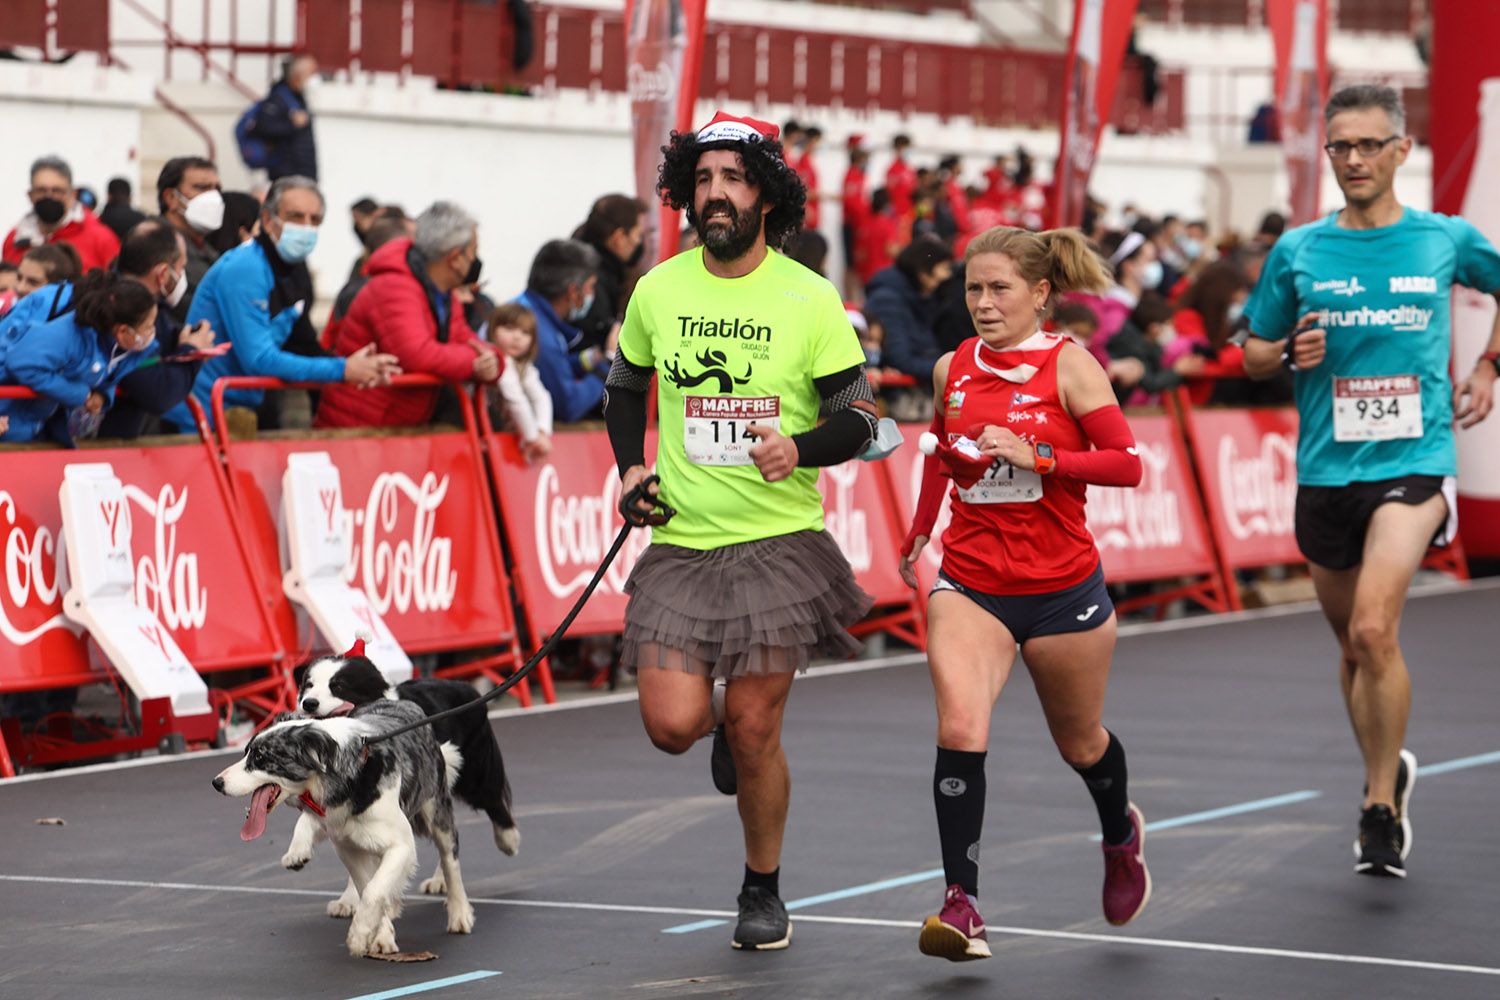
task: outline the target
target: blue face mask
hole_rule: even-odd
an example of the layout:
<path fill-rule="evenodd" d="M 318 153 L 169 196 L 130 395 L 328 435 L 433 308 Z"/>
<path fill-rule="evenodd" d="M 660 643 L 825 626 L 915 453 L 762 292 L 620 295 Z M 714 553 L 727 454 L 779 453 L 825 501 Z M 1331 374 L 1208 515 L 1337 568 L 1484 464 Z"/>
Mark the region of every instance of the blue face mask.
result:
<path fill-rule="evenodd" d="M 595 292 L 590 292 L 581 306 L 569 312 L 567 319 L 570 321 L 575 321 L 583 319 L 590 311 L 595 299 Z"/>
<path fill-rule="evenodd" d="M 1144 264 L 1142 268 L 1140 278 L 1143 289 L 1152 290 L 1159 288 L 1163 279 L 1163 267 L 1160 261 L 1153 260 Z"/>
<path fill-rule="evenodd" d="M 1232 327 L 1236 325 L 1243 315 L 1244 309 L 1244 303 L 1236 301 L 1231 303 L 1228 307 L 1226 319 L 1229 326 Z"/>
<path fill-rule="evenodd" d="M 281 236 L 276 240 L 276 248 L 282 259 L 288 263 L 299 263 L 305 261 L 317 245 L 318 231 L 317 227 L 288 222 L 283 224 Z"/>
<path fill-rule="evenodd" d="M 882 355 L 882 350 L 878 347 L 873 347 L 865 346 L 863 350 L 866 365 L 873 368 L 880 366 Z"/>

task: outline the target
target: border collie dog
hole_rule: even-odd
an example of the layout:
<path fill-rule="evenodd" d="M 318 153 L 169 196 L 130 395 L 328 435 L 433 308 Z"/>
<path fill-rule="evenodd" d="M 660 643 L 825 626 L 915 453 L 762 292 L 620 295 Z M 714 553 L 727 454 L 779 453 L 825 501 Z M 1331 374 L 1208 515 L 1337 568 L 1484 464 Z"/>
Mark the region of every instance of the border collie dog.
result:
<path fill-rule="evenodd" d="M 429 715 L 473 701 L 478 695 L 470 684 L 445 679 L 414 679 L 392 687 L 371 660 L 364 656 L 360 642 L 347 654 L 316 659 L 304 669 L 296 704 L 308 716 L 335 718 L 386 698 L 413 704 Z M 511 793 L 499 745 L 482 705 L 431 725 L 437 740 L 455 745 L 463 760 L 452 794 L 455 798 L 488 815 L 497 847 L 506 855 L 516 855 L 522 839 L 511 812 Z M 298 870 L 310 859 L 317 836 L 317 825 L 304 813 L 282 865 Z M 353 909 L 352 885 L 341 899 L 328 906 L 330 916 L 347 916 Z M 444 890 L 442 866 L 420 886 L 423 893 L 442 894 Z"/>
<path fill-rule="evenodd" d="M 439 744 L 428 725 L 377 743 L 368 740 L 425 718 L 419 707 L 408 703 L 380 701 L 358 708 L 345 717 L 325 719 L 287 717 L 258 733 L 248 742 L 244 757 L 212 779 L 215 789 L 228 796 L 251 796 L 241 838 L 250 841 L 264 833 L 268 812 L 284 799 L 301 801 L 304 819 L 317 824 L 319 834 L 330 840 L 349 872 L 354 893 L 351 924 L 345 941 L 352 956 L 396 953 L 393 921 L 400 915 L 404 893 L 417 865 L 414 835 L 429 837 L 439 850 L 450 933 L 470 933 L 475 914 L 463 888 L 450 790 L 462 761 L 452 744 Z"/>

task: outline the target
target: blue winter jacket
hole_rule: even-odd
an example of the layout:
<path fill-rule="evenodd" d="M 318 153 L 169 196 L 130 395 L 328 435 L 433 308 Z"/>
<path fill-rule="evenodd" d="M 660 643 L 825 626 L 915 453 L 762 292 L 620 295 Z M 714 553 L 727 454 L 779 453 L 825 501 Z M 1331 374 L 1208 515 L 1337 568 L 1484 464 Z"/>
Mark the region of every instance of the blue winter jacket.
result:
<path fill-rule="evenodd" d="M 343 379 L 345 359 L 341 357 L 304 357 L 282 349 L 301 313 L 311 305 L 312 287 L 305 265 L 290 265 L 281 260 L 269 238 L 261 236 L 224 254 L 209 269 L 194 296 L 186 325 L 193 327 L 206 318 L 215 332 L 216 342 L 230 341 L 230 352 L 206 361 L 194 382 L 193 394 L 209 414 L 210 396 L 214 381 L 220 377 L 249 375 L 273 377 L 288 381 L 335 382 Z M 257 408 L 265 394 L 260 390 L 232 390 L 225 393 L 225 404 Z M 183 432 L 196 426 L 184 402 L 162 417 Z"/>
<path fill-rule="evenodd" d="M 9 442 L 31 441 L 43 436 L 43 429 L 54 416 L 62 416 L 86 402 L 92 390 L 100 391 L 112 404 L 116 385 L 156 349 L 154 344 L 144 351 L 128 352 L 119 347 L 113 336 L 78 324 L 75 315 L 71 313 L 31 328 L 10 345 L 0 369 L 0 384 L 25 386 L 42 395 L 40 399 L 0 399 L 0 413 L 10 417 L 10 427 L 0 439 Z M 62 443 L 69 443 L 64 426 L 46 435 Z"/>
<path fill-rule="evenodd" d="M 536 318 L 538 349 L 535 362 L 541 381 L 552 398 L 556 420 L 563 422 L 577 422 L 594 413 L 601 405 L 604 392 L 604 379 L 602 375 L 585 371 L 577 355 L 570 352 L 569 345 L 579 338 L 581 332 L 560 318 L 547 300 L 538 294 L 528 291 L 515 300 L 531 310 Z"/>

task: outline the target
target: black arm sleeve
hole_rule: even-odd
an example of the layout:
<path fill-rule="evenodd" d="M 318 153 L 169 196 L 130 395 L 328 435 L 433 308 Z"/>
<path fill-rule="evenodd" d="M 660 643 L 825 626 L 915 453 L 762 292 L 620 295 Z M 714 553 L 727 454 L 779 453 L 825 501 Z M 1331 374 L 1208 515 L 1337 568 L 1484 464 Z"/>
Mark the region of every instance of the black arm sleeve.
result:
<path fill-rule="evenodd" d="M 653 368 L 634 365 L 625 359 L 622 353 L 617 352 L 605 382 L 604 413 L 607 429 L 619 472 L 622 476 L 631 466 L 644 465 L 644 439 L 647 426 L 647 393 L 654 372 Z"/>
<path fill-rule="evenodd" d="M 791 437 L 798 447 L 798 467 L 823 467 L 841 464 L 859 455 L 875 436 L 878 421 L 874 414 L 874 397 L 862 364 L 813 380 L 822 398 L 821 413 L 826 419 L 818 427 Z M 868 403 L 868 411 L 854 404 Z"/>

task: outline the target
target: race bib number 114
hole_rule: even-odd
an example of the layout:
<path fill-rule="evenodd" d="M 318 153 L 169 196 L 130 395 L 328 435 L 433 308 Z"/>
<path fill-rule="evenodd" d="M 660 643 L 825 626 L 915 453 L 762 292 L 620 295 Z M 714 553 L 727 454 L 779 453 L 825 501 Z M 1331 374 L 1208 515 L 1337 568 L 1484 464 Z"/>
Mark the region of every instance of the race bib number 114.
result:
<path fill-rule="evenodd" d="M 779 430 L 780 397 L 700 396 L 685 396 L 683 432 L 685 454 L 694 464 L 722 466 L 754 464 L 748 452 L 758 441 L 745 432 L 752 423 Z"/>

